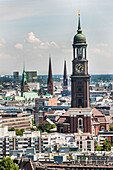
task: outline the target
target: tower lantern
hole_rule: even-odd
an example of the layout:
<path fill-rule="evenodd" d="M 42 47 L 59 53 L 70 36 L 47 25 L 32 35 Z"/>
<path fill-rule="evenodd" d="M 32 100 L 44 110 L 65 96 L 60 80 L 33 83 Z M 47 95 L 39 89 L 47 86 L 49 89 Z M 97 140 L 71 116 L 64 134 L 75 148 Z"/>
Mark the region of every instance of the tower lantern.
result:
<path fill-rule="evenodd" d="M 82 31 L 80 23 L 80 14 L 78 14 L 78 28 L 77 33 L 74 37 L 73 44 L 72 43 L 73 49 L 73 54 L 74 60 L 76 57 L 79 61 L 80 60 L 84 58 L 86 59 L 86 49 L 87 45 L 86 42 L 86 38 L 82 33 Z"/>

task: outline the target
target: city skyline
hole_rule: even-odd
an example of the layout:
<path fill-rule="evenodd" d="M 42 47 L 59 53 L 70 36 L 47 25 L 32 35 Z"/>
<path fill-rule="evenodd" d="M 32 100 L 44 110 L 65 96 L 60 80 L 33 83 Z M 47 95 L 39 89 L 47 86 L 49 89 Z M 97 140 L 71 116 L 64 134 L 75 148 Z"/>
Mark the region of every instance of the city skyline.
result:
<path fill-rule="evenodd" d="M 112 20 L 113 16 L 112 7 L 113 3 L 112 0 L 107 1 L 105 0 L 91 1 L 93 0 L 80 0 L 82 1 L 74 0 L 69 1 L 67 0 L 57 0 L 59 1 L 51 0 L 47 0 L 42 2 L 41 0 L 23 1 L 22 0 L 18 1 L 11 0 L 10 2 L 1 0 L 0 5 L 0 20 L 1 24 L 0 29 L 0 74 L 12 74 L 14 70 L 22 73 L 23 67 L 23 63 L 25 63 L 26 70 L 36 70 L 40 74 L 48 74 L 49 58 L 51 54 L 52 68 L 53 74 L 63 74 L 64 64 L 65 58 L 67 62 L 67 73 L 71 75 L 72 59 L 72 44 L 73 38 L 77 31 L 78 23 L 78 18 L 76 10 L 80 9 L 81 17 L 81 25 L 83 33 L 86 37 L 86 40 L 88 44 L 87 50 L 89 63 L 89 74 L 109 74 L 113 73 L 112 63 L 113 61 L 112 52 L 113 54 L 112 44 L 113 30 L 112 32 L 113 25 Z"/>

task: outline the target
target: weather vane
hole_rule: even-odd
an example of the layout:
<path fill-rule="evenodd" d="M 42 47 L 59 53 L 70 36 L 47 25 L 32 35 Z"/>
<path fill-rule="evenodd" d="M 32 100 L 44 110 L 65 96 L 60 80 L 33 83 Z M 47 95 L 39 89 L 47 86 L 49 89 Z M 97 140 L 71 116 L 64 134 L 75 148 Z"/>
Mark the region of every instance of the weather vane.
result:
<path fill-rule="evenodd" d="M 80 15 L 80 10 L 77 10 L 79 17 Z"/>

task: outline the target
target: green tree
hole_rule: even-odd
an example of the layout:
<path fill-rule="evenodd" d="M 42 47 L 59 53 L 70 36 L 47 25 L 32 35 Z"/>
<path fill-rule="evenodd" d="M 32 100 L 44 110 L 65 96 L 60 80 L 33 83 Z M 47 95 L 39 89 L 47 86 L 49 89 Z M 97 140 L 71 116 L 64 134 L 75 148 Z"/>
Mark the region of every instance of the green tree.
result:
<path fill-rule="evenodd" d="M 16 132 L 17 137 L 18 136 L 22 136 L 24 131 L 24 129 L 19 129 L 21 130 L 17 129 L 15 130 Z"/>
<path fill-rule="evenodd" d="M 36 129 L 32 127 L 31 126 L 31 131 L 35 131 Z"/>
<path fill-rule="evenodd" d="M 110 125 L 109 128 L 110 131 L 113 131 L 113 126 Z"/>
<path fill-rule="evenodd" d="M 19 170 L 18 164 L 17 166 L 13 161 L 12 161 L 10 157 L 6 157 L 8 158 L 4 157 L 3 160 L 0 161 L 0 170 Z"/>
<path fill-rule="evenodd" d="M 104 149 L 98 144 L 97 143 L 96 150 L 97 151 L 102 151 Z"/>
<path fill-rule="evenodd" d="M 8 128 L 8 131 L 16 131 L 16 135 L 18 136 L 22 136 L 24 131 L 24 129 L 15 129 L 13 126 L 12 128 Z"/>
<path fill-rule="evenodd" d="M 106 151 L 111 151 L 111 147 L 110 140 L 106 139 L 103 144 L 103 150 Z"/>
<path fill-rule="evenodd" d="M 47 122 L 43 122 L 42 124 L 38 124 L 37 126 L 37 130 L 43 132 L 48 132 L 49 133 L 51 129 L 55 128 L 56 127 L 55 124 L 51 125 L 51 124 Z"/>
<path fill-rule="evenodd" d="M 12 128 L 8 128 L 8 131 L 15 131 L 15 128 L 13 126 Z"/>
<path fill-rule="evenodd" d="M 34 124 L 34 119 L 32 117 L 32 128 Z"/>

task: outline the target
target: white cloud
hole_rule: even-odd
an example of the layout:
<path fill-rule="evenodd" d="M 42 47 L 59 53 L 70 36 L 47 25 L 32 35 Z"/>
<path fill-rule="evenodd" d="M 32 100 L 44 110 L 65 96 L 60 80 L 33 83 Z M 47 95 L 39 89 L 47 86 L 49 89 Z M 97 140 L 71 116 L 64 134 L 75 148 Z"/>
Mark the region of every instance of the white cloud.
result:
<path fill-rule="evenodd" d="M 99 44 L 98 44 L 95 46 L 102 47 L 107 47 L 108 45 L 109 44 L 101 43 Z"/>
<path fill-rule="evenodd" d="M 40 43 L 39 49 L 40 48 L 41 49 L 48 49 L 50 46 L 48 42 L 44 43 L 45 42 Z"/>
<path fill-rule="evenodd" d="M 63 49 L 62 51 L 65 53 L 72 53 L 72 49 Z"/>
<path fill-rule="evenodd" d="M 0 39 L 0 48 L 4 48 L 5 47 L 5 43 L 6 43 L 4 39 Z"/>
<path fill-rule="evenodd" d="M 53 40 L 51 43 L 50 41 L 50 46 L 52 46 L 54 48 L 59 48 L 59 47 Z"/>
<path fill-rule="evenodd" d="M 49 42 L 51 43 L 47 42 L 41 42 L 39 48 L 42 49 L 55 48 L 59 48 L 59 46 L 53 41 Z"/>
<path fill-rule="evenodd" d="M 99 54 L 102 53 L 102 50 L 98 48 L 93 48 L 91 49 L 93 53 Z"/>
<path fill-rule="evenodd" d="M 25 41 L 31 43 L 41 43 L 41 42 L 36 36 L 35 38 L 35 34 L 32 32 L 31 32 L 27 34 L 29 35 L 28 36 Z"/>
<path fill-rule="evenodd" d="M 9 59 L 13 57 L 9 54 L 4 53 L 0 53 L 0 59 Z"/>
<path fill-rule="evenodd" d="M 17 45 L 16 43 L 14 47 L 17 49 L 23 49 L 23 44 L 18 43 Z"/>
<path fill-rule="evenodd" d="M 38 38 L 37 38 L 33 32 L 29 32 L 31 33 L 28 33 L 28 36 L 25 40 L 25 42 L 32 43 L 37 43 L 38 44 L 36 47 L 36 44 L 33 48 L 35 49 L 38 48 L 42 49 L 55 48 L 59 48 L 59 47 L 54 41 L 48 42 L 44 42 L 42 41 Z"/>

